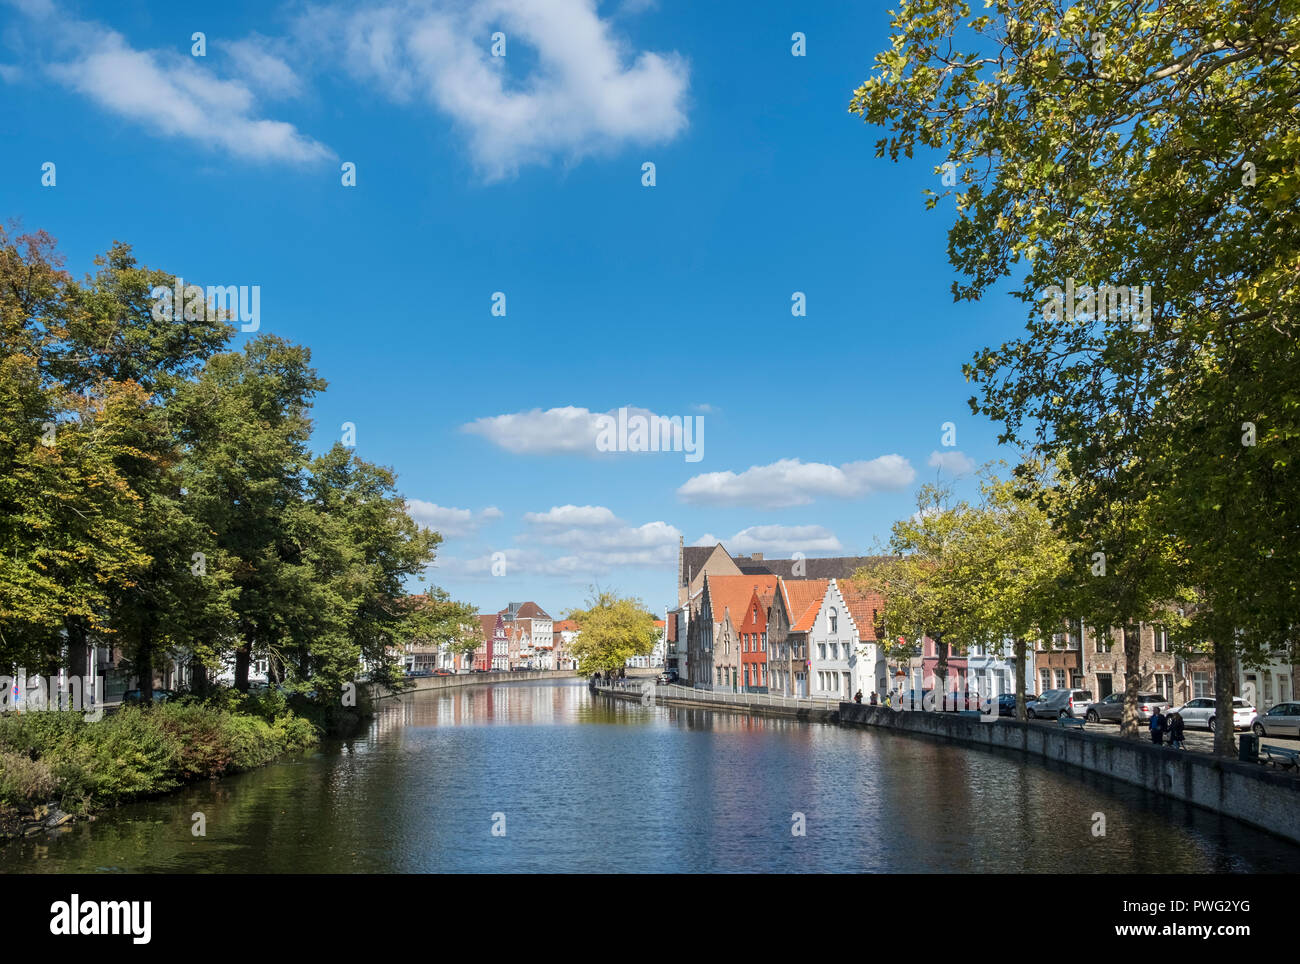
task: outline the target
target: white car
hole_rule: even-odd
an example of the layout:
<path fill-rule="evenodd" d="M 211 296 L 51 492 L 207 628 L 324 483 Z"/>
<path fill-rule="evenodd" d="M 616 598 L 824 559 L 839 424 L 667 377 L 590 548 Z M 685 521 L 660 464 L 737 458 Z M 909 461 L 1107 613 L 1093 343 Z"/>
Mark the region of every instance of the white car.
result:
<path fill-rule="evenodd" d="M 1203 727 L 1213 731 L 1216 723 L 1216 700 L 1212 697 L 1191 699 L 1186 705 L 1167 711 L 1179 714 L 1188 728 Z M 1241 697 L 1233 697 L 1233 721 L 1234 729 L 1250 729 L 1257 718 L 1256 708 L 1247 704 Z"/>
<path fill-rule="evenodd" d="M 1252 727 L 1254 733 L 1258 736 L 1300 736 L 1300 704 L 1291 702 L 1276 704 L 1264 714 L 1257 717 Z"/>

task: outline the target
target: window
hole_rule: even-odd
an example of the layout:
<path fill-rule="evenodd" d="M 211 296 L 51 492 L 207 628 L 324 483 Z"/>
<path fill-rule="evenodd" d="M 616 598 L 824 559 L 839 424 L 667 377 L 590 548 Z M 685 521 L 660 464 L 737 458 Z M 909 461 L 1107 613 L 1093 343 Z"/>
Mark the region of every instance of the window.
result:
<path fill-rule="evenodd" d="M 830 658 L 834 660 L 838 659 L 838 644 L 834 642 L 830 644 Z"/>
<path fill-rule="evenodd" d="M 1166 628 L 1162 626 L 1157 626 L 1154 630 L 1154 651 L 1158 653 L 1165 653 L 1170 652 L 1169 640 Z M 1166 696 L 1169 694 L 1161 694 Z"/>
<path fill-rule="evenodd" d="M 1055 675 L 1056 689 L 1065 688 L 1066 684 L 1066 676 L 1064 668 L 1059 668 L 1055 670 Z"/>
<path fill-rule="evenodd" d="M 1210 686 L 1207 672 L 1193 672 L 1193 690 L 1194 696 L 1198 698 L 1207 697 L 1210 691 Z"/>
<path fill-rule="evenodd" d="M 1173 696 L 1173 678 L 1172 674 L 1155 674 L 1155 690 L 1164 700 L 1172 700 Z"/>
<path fill-rule="evenodd" d="M 1112 648 L 1112 641 L 1109 630 L 1094 630 L 1095 634 L 1095 651 L 1099 653 L 1110 653 Z"/>
<path fill-rule="evenodd" d="M 833 606 L 829 610 L 829 624 L 830 632 L 833 634 L 837 632 L 837 626 L 838 616 L 837 611 Z"/>
<path fill-rule="evenodd" d="M 819 659 L 824 661 L 826 658 L 826 644 L 822 643 L 818 645 L 819 655 Z"/>
<path fill-rule="evenodd" d="M 1045 691 L 1052 688 L 1051 673 L 1051 669 L 1042 669 L 1040 673 L 1041 691 Z"/>

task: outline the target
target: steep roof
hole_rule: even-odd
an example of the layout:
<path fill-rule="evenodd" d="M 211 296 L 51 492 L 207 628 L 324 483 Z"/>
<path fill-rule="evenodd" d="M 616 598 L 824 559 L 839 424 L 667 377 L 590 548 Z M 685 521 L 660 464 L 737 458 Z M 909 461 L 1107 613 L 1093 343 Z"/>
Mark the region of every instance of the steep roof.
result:
<path fill-rule="evenodd" d="M 836 585 L 857 628 L 859 641 L 876 641 L 873 611 L 884 610 L 884 597 L 878 593 L 866 592 L 848 580 L 842 581 L 837 580 Z"/>
<path fill-rule="evenodd" d="M 574 621 L 568 619 L 553 622 L 553 632 L 561 632 L 568 631 L 575 632 L 579 629 Z"/>
<path fill-rule="evenodd" d="M 490 614 L 488 615 L 479 615 L 478 617 L 483 629 L 484 636 L 487 640 L 493 638 L 498 619 L 498 614 Z"/>
<path fill-rule="evenodd" d="M 769 575 L 760 575 L 754 576 L 741 575 L 737 576 L 708 576 L 706 582 L 711 604 L 714 622 L 722 622 L 725 616 L 730 615 L 734 626 L 740 626 L 752 596 L 757 591 L 760 595 L 764 593 L 774 593 L 778 585 L 777 577 Z"/>
<path fill-rule="evenodd" d="M 791 622 L 790 632 L 807 632 L 811 629 L 826 593 L 829 583 L 829 579 L 781 579 L 780 582 L 785 594 L 786 603 Z"/>
<path fill-rule="evenodd" d="M 498 612 L 508 621 L 515 619 L 528 619 L 535 618 L 548 619 L 552 618 L 533 601 L 519 603 L 511 602 L 508 607 Z"/>

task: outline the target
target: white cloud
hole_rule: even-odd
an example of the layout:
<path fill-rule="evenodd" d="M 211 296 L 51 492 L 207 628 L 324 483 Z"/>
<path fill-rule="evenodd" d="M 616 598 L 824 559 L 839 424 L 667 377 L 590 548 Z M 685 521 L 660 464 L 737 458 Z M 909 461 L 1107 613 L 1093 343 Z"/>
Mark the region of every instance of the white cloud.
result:
<path fill-rule="evenodd" d="M 961 452 L 956 450 L 941 452 L 936 450 L 931 453 L 928 460 L 928 465 L 955 476 L 963 475 L 970 472 L 976 467 L 976 463 Z"/>
<path fill-rule="evenodd" d="M 49 76 L 113 113 L 164 136 L 186 138 L 197 142 L 205 153 L 220 150 L 247 160 L 310 163 L 334 156 L 327 147 L 299 132 L 293 124 L 263 117 L 257 107 L 258 93 L 249 78 L 222 79 L 202 60 L 179 50 L 142 50 L 132 47 L 123 35 L 102 24 L 75 18 L 59 11 L 52 2 L 19 2 L 18 7 L 29 18 L 14 29 L 17 42 L 35 59 L 45 59 Z M 271 93 L 285 91 L 287 63 L 277 73 L 264 58 L 261 78 L 272 83 Z"/>
<path fill-rule="evenodd" d="M 606 526 L 618 523 L 618 519 L 612 511 L 606 507 L 589 505 L 580 507 L 570 504 L 553 508 L 544 513 L 525 513 L 524 520 L 530 524 L 542 526 Z"/>
<path fill-rule="evenodd" d="M 503 518 L 503 513 L 495 507 L 490 507 L 477 514 L 469 509 L 442 506 L 418 499 L 406 499 L 407 512 L 416 523 L 423 527 L 436 530 L 446 538 L 460 538 L 473 535 L 487 522 Z"/>
<path fill-rule="evenodd" d="M 737 533 L 729 539 L 721 540 L 731 552 L 742 554 L 757 552 L 787 555 L 794 552 L 801 552 L 805 554 L 842 551 L 843 546 L 833 532 L 820 525 L 790 526 L 776 525 L 761 525 L 747 528 Z"/>
<path fill-rule="evenodd" d="M 597 457 L 604 454 L 598 446 L 603 421 L 608 436 L 611 424 L 608 419 L 619 419 L 619 409 L 599 413 L 583 407 L 567 406 L 482 417 L 461 426 L 461 431 L 482 436 L 499 447 L 516 454 L 579 454 Z M 680 450 L 689 442 L 696 454 L 702 451 L 702 416 L 677 417 L 677 434 L 672 434 L 665 428 L 659 436 L 658 451 Z M 639 416 L 647 420 L 666 418 L 641 407 L 624 406 L 629 423 Z M 646 436 L 650 444 L 655 444 L 653 434 Z M 686 433 L 682 435 L 682 422 L 687 422 Z"/>
<path fill-rule="evenodd" d="M 317 48 L 323 57 L 339 60 L 355 78 L 375 84 L 398 103 L 422 99 L 450 118 L 467 136 L 470 156 L 487 179 L 506 177 L 528 164 L 546 164 L 557 158 L 570 161 L 628 146 L 668 142 L 686 127 L 687 66 L 678 55 L 631 50 L 598 14 L 594 0 L 490 0 L 407 2 L 398 1 L 352 10 L 310 8 L 298 23 L 303 43 Z M 498 30 L 506 35 L 506 57 L 491 57 L 491 36 Z M 517 72 L 515 64 L 531 65 L 528 74 Z"/>
<path fill-rule="evenodd" d="M 254 36 L 222 45 L 222 49 L 231 56 L 240 75 L 253 82 L 253 86 L 267 97 L 291 98 L 299 96 L 303 90 L 302 81 L 277 48 L 276 42 L 259 36 Z"/>
<path fill-rule="evenodd" d="M 914 480 L 915 472 L 908 461 L 900 455 L 890 454 L 868 461 L 859 461 L 837 466 L 821 463 L 804 463 L 797 459 L 784 459 L 764 466 L 753 466 L 741 473 L 729 471 L 706 473 L 692 477 L 678 489 L 678 497 L 686 502 L 702 504 L 743 505 L 776 508 L 810 504 L 816 497 L 857 498 L 879 491 L 903 489 Z"/>

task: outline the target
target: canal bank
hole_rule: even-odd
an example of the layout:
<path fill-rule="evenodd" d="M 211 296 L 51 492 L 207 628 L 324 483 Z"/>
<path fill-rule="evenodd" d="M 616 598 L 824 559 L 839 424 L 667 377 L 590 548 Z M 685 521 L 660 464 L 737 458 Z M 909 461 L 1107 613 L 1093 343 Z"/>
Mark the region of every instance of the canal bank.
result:
<path fill-rule="evenodd" d="M 592 684 L 592 691 L 620 699 L 637 701 L 649 705 L 663 705 L 707 710 L 731 709 L 756 715 L 823 723 L 835 723 L 839 721 L 838 705 L 834 701 L 776 696 L 772 694 L 732 693 L 702 690 L 678 685 L 655 685 L 652 691 L 645 688 L 645 681 L 623 680 L 608 684 Z"/>
<path fill-rule="evenodd" d="M 1268 767 L 1185 752 L 1139 740 L 1127 740 L 1054 726 L 1032 724 L 1003 718 L 987 723 L 975 717 L 944 713 L 906 711 L 846 702 L 838 704 L 840 724 L 878 728 L 942 739 L 979 749 L 1008 749 L 1061 763 L 1070 768 L 1101 774 L 1219 813 L 1295 842 L 1300 842 L 1300 779 Z"/>

